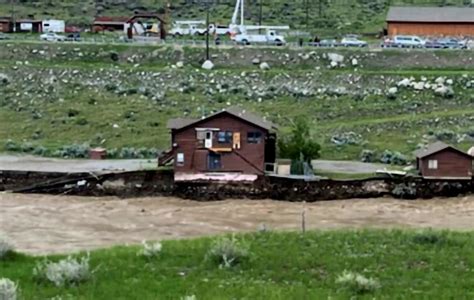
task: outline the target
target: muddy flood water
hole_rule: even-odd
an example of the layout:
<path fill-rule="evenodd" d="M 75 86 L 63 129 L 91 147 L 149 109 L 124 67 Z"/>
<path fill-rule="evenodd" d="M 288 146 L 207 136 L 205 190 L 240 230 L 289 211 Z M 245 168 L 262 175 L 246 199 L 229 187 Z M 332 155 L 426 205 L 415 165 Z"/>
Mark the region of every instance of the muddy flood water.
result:
<path fill-rule="evenodd" d="M 88 198 L 64 196 L 10 194 L 0 193 L 0 235 L 6 236 L 19 251 L 35 254 L 58 253 L 67 253 L 82 250 L 100 248 L 120 244 L 135 244 L 145 240 L 175 239 L 235 232 L 255 231 L 263 224 L 273 230 L 300 230 L 302 210 L 306 208 L 306 221 L 308 229 L 373 228 L 429 228 L 460 230 L 474 230 L 474 197 L 409 201 L 396 200 L 387 198 L 371 199 L 360 199 L 303 204 L 268 200 L 230 200 L 218 202 L 199 202 L 163 197 L 130 199 L 104 198 Z"/>

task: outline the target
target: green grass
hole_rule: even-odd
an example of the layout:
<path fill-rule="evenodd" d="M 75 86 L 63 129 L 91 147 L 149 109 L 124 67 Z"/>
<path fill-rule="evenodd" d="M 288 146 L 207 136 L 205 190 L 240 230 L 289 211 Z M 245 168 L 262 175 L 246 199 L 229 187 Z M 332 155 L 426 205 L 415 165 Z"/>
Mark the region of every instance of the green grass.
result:
<path fill-rule="evenodd" d="M 353 297 L 364 299 L 469 299 L 474 298 L 474 277 L 471 272 L 474 265 L 474 233 L 470 232 L 404 231 L 388 231 L 367 230 L 363 231 L 339 231 L 296 233 L 276 233 L 270 232 L 239 235 L 250 247 L 250 258 L 230 269 L 222 269 L 205 258 L 211 242 L 211 238 L 163 242 L 163 250 L 157 258 L 150 260 L 136 255 L 139 247 L 118 247 L 91 252 L 90 263 L 95 272 L 91 280 L 78 286 L 59 288 L 47 283 L 38 283 L 33 279 L 32 271 L 36 264 L 45 258 L 15 254 L 0 262 L 0 277 L 10 278 L 19 284 L 21 291 L 21 299 L 49 299 L 56 296 L 65 299 L 179 299 L 187 295 L 195 295 L 197 299 L 346 299 Z M 359 273 L 378 281 L 380 288 L 364 294 L 358 294 L 353 290 L 335 283 L 337 277 L 346 270 Z M 62 256 L 51 256 L 50 260 L 58 260 Z"/>

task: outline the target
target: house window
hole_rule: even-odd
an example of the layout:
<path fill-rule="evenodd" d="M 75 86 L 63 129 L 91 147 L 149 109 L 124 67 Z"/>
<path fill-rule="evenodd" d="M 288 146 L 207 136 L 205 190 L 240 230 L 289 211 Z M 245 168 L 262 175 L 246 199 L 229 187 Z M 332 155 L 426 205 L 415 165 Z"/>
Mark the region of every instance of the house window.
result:
<path fill-rule="evenodd" d="M 178 153 L 177 156 L 177 166 L 184 166 L 184 153 Z"/>
<path fill-rule="evenodd" d="M 233 133 L 230 131 L 222 131 L 218 132 L 218 143 L 225 144 L 230 144 L 232 143 Z"/>
<path fill-rule="evenodd" d="M 221 155 L 216 153 L 209 153 L 208 158 L 208 169 L 211 170 L 218 170 L 222 168 L 221 159 Z"/>
<path fill-rule="evenodd" d="M 428 168 L 431 169 L 438 169 L 438 161 L 436 160 L 429 160 L 428 163 Z"/>
<path fill-rule="evenodd" d="M 262 139 L 262 135 L 261 132 L 248 132 L 247 135 L 247 143 L 252 144 L 257 144 L 261 143 Z"/>

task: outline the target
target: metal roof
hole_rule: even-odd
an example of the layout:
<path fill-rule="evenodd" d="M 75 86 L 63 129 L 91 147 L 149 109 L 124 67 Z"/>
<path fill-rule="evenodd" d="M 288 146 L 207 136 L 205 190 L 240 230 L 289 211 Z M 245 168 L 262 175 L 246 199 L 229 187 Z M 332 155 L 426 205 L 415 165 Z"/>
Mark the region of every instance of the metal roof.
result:
<path fill-rule="evenodd" d="M 222 110 L 207 117 L 202 119 L 172 119 L 168 121 L 167 128 L 172 129 L 181 129 L 208 119 L 212 118 L 221 114 L 226 113 L 230 114 L 238 118 L 248 122 L 262 128 L 270 131 L 278 128 L 277 126 L 271 122 L 264 119 L 249 112 L 244 109 L 237 107 L 231 107 Z"/>
<path fill-rule="evenodd" d="M 422 22 L 445 23 L 474 23 L 474 7 L 390 7 L 387 17 L 387 22 Z"/>
<path fill-rule="evenodd" d="M 451 149 L 455 151 L 470 157 L 470 155 L 458 149 L 443 142 L 439 141 L 434 143 L 427 146 L 426 148 L 416 151 L 415 154 L 417 158 L 424 158 L 447 149 Z"/>

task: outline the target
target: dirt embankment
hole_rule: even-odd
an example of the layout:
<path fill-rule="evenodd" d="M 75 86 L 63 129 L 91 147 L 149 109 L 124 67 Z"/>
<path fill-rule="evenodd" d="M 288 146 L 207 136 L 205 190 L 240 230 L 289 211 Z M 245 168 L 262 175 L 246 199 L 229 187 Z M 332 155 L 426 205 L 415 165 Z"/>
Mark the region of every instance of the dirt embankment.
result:
<path fill-rule="evenodd" d="M 0 197 L 0 231 L 10 239 L 18 250 L 34 254 L 49 253 L 62 253 L 110 246 L 120 244 L 135 244 L 145 240 L 152 240 L 185 238 L 233 232 L 254 231 L 263 224 L 273 230 L 301 230 L 301 213 L 306 209 L 306 223 L 308 229 L 375 228 L 429 228 L 463 230 L 474 230 L 474 197 L 412 201 L 403 201 L 384 198 L 365 200 L 360 199 L 306 204 L 263 200 L 256 201 L 246 200 L 231 200 L 219 202 L 198 202 L 159 197 L 122 200 L 115 198 L 84 198 L 78 197 L 10 194 L 2 193 Z"/>
<path fill-rule="evenodd" d="M 329 53 L 342 55 L 344 64 L 349 67 L 354 67 L 359 69 L 368 68 L 406 69 L 423 68 L 474 69 L 474 51 L 442 51 L 420 50 L 382 50 L 324 49 L 307 47 L 299 49 L 281 48 L 272 47 L 266 48 L 223 46 L 218 48 L 212 47 L 211 51 L 212 59 L 216 66 L 228 68 L 233 67 L 241 68 L 254 65 L 258 66 L 260 62 L 268 62 L 272 67 L 297 68 L 320 67 L 325 68 L 330 66 Z M 15 62 L 20 65 L 26 62 L 91 62 L 135 65 L 140 64 L 146 65 L 151 63 L 156 65 L 171 64 L 181 61 L 188 65 L 199 67 L 203 61 L 203 47 L 185 47 L 173 45 L 161 46 L 141 46 L 94 44 L 64 44 L 38 43 L 3 43 L 0 49 L 0 60 Z M 357 64 L 352 64 L 355 58 Z"/>

